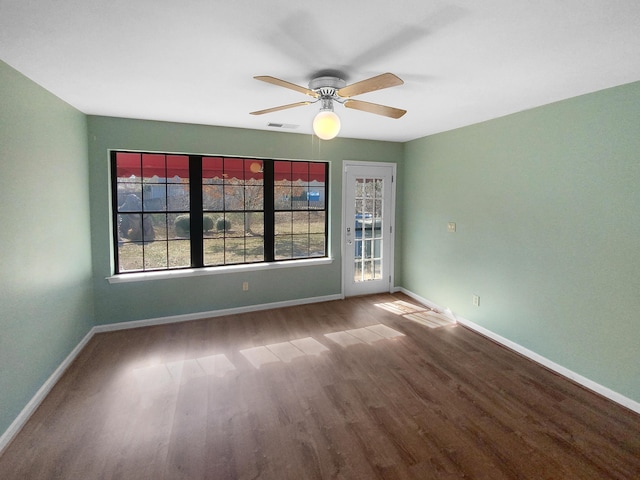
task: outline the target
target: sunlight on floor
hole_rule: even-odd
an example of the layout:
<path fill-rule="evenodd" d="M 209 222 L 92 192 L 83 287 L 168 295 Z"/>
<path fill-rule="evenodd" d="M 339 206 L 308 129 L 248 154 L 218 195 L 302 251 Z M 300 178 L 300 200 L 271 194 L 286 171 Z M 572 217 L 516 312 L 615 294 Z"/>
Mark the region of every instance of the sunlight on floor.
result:
<path fill-rule="evenodd" d="M 182 380 L 206 376 L 224 377 L 227 373 L 237 370 L 235 366 L 224 353 L 195 358 L 163 363 L 156 363 L 138 368 L 133 368 L 133 372 L 139 387 L 142 391 L 169 385 Z M 306 337 L 288 341 L 248 348 L 239 351 L 254 368 L 258 369 L 267 364 L 281 362 L 288 363 L 298 358 L 308 356 L 317 356 L 330 349 L 312 337 Z M 393 339 L 405 335 L 381 323 L 361 328 L 324 334 L 325 338 L 343 347 L 359 344 L 372 344 L 379 341 Z"/>
<path fill-rule="evenodd" d="M 269 363 L 282 362 L 288 363 L 297 358 L 307 356 L 315 356 L 329 349 L 311 337 L 306 338 L 293 340 L 289 342 L 283 342 L 261 346 L 240 350 L 240 352 L 254 367 L 259 369 L 261 366 Z"/>
<path fill-rule="evenodd" d="M 306 356 L 315 356 L 330 350 L 312 337 L 295 340 L 240 350 L 240 352 L 254 367 L 259 369 L 263 365 L 278 362 L 290 362 L 296 358 Z M 381 324 L 355 329 L 324 334 L 325 338 L 343 347 L 347 347 L 358 344 L 372 344 L 378 341 L 391 339 L 405 335 L 400 332 Z"/>
<path fill-rule="evenodd" d="M 376 307 L 383 309 L 407 319 L 426 326 L 430 328 L 437 328 L 447 326 L 455 326 L 456 322 L 447 316 L 434 310 L 422 306 L 399 300 L 399 301 L 375 304 Z"/>
<path fill-rule="evenodd" d="M 344 347 L 362 343 L 371 344 L 378 341 L 387 339 L 391 339 L 405 335 L 383 324 L 377 324 L 371 326 L 326 334 L 324 336 L 330 340 Z"/>
<path fill-rule="evenodd" d="M 144 391 L 144 385 L 148 383 L 155 386 L 168 384 L 179 380 L 182 378 L 193 378 L 201 376 L 210 375 L 221 377 L 236 369 L 230 360 L 223 354 L 218 354 L 198 358 L 157 364 L 140 368 L 133 369 L 133 372 Z"/>

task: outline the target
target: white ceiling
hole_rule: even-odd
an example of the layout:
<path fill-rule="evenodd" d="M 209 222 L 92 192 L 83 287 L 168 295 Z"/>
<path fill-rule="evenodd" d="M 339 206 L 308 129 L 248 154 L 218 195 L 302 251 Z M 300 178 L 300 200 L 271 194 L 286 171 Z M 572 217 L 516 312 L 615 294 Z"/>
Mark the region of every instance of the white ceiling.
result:
<path fill-rule="evenodd" d="M 248 112 L 309 99 L 297 92 L 254 80 L 253 75 L 271 75 L 306 87 L 313 74 L 322 70 L 340 70 L 348 84 L 389 71 L 404 79 L 404 85 L 362 95 L 358 99 L 409 110 L 405 116 L 397 120 L 335 106 L 342 120 L 342 137 L 405 141 L 613 86 L 640 80 L 640 1 L 636 0 L 392 0 L 325 0 L 321 2 L 302 2 L 291 0 L 56 0 L 0 0 L 0 59 L 84 113 L 271 130 L 269 122 L 299 125 L 292 132 L 309 133 L 313 117 L 319 108 L 317 104 L 255 117 Z"/>

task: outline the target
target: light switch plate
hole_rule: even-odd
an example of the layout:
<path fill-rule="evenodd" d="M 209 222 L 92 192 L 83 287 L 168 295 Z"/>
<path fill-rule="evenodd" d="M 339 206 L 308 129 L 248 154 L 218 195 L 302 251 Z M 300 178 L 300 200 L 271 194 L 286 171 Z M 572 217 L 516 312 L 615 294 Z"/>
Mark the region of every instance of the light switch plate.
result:
<path fill-rule="evenodd" d="M 456 223 L 454 222 L 449 222 L 448 225 L 448 232 L 452 233 L 455 232 L 456 232 Z"/>

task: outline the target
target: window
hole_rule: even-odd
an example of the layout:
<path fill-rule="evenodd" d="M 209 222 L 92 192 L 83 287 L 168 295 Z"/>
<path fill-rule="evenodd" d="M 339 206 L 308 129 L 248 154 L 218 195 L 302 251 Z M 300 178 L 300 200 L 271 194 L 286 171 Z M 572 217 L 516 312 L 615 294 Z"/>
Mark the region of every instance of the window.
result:
<path fill-rule="evenodd" d="M 327 214 L 328 164 L 323 162 L 296 161 L 116 151 L 111 153 L 115 264 L 117 273 L 209 267 L 323 257 L 327 257 Z"/>

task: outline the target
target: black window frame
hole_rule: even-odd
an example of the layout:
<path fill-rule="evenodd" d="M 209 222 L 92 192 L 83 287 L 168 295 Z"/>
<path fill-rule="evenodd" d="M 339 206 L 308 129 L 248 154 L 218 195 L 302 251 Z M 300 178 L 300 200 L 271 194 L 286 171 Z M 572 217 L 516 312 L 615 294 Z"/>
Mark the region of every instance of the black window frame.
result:
<path fill-rule="evenodd" d="M 187 154 L 168 152 L 156 152 L 125 150 L 110 150 L 111 183 L 110 188 L 112 197 L 111 208 L 111 217 L 113 234 L 112 243 L 115 275 L 126 275 L 140 273 L 177 271 L 192 269 L 212 269 L 245 265 L 328 258 L 329 252 L 329 162 L 312 160 L 296 160 L 208 154 Z M 190 247 L 190 265 L 174 267 L 168 265 L 164 268 L 145 268 L 143 252 L 142 269 L 120 270 L 119 246 L 122 242 L 119 229 L 119 220 L 118 189 L 118 178 L 117 157 L 118 153 L 142 155 L 156 155 L 189 157 L 189 208 L 180 213 L 188 213 L 190 217 L 189 237 Z M 206 265 L 204 259 L 204 243 L 203 216 L 206 212 L 203 206 L 202 158 L 219 157 L 227 159 L 237 159 L 261 162 L 263 175 L 264 249 L 264 260 L 256 261 L 225 263 L 217 265 Z M 275 195 L 276 183 L 274 168 L 276 162 L 319 164 L 324 165 L 324 195 L 322 208 L 295 209 L 291 208 L 290 212 L 324 212 L 324 254 L 284 258 L 276 255 L 276 213 L 289 211 L 275 206 Z M 144 209 L 144 183 L 141 178 L 142 189 L 141 210 L 132 212 L 141 214 L 140 221 L 144 222 L 145 215 L 174 212 L 173 210 L 153 211 Z M 228 212 L 248 212 L 244 210 L 224 210 Z M 140 243 L 145 243 L 144 239 Z"/>

